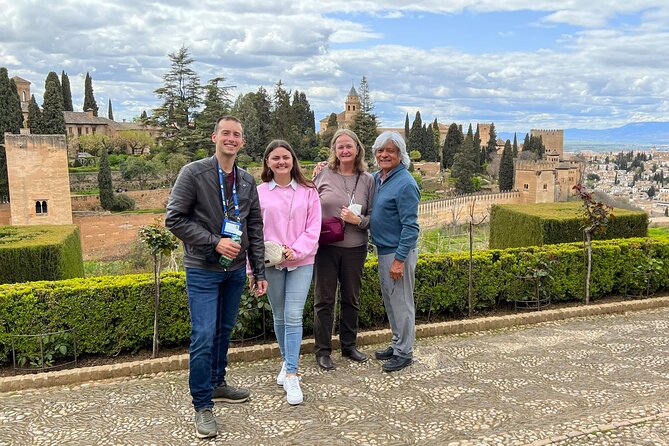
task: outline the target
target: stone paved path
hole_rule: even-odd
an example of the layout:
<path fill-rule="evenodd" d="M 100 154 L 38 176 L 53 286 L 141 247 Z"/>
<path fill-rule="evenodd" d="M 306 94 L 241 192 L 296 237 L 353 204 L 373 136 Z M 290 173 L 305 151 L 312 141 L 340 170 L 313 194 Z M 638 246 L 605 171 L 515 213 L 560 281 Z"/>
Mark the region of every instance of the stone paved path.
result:
<path fill-rule="evenodd" d="M 584 318 L 495 331 L 418 340 L 416 351 L 417 362 L 409 368 L 394 374 L 381 373 L 379 362 L 371 360 L 361 366 L 335 355 L 336 372 L 319 371 L 312 356 L 302 356 L 304 404 L 293 408 L 286 403 L 283 390 L 274 383 L 280 365 L 278 359 L 231 365 L 229 381 L 252 388 L 252 400 L 242 405 L 217 405 L 214 412 L 221 426 L 218 439 L 198 441 L 194 435 L 186 372 L 169 372 L 132 379 L 118 379 L 73 386 L 0 394 L 0 445 L 422 445 L 669 445 L 669 308 L 621 315 Z"/>

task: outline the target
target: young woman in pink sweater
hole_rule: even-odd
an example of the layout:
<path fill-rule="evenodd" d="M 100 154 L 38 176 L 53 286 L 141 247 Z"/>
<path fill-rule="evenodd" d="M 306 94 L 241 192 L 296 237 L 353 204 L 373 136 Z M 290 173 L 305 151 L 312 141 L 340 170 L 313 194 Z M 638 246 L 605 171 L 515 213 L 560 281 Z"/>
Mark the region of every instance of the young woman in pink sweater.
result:
<path fill-rule="evenodd" d="M 266 268 L 266 278 L 268 282 L 268 296 L 273 314 L 274 328 L 283 361 L 282 368 L 277 378 L 277 384 L 281 384 L 286 391 L 288 403 L 293 405 L 302 403 L 303 395 L 297 374 L 300 349 L 303 330 L 302 324 L 304 307 L 312 279 L 314 259 L 317 252 L 321 226 L 321 206 L 318 193 L 311 181 L 307 180 L 301 170 L 295 152 L 287 141 L 273 140 L 267 147 L 264 154 L 264 163 L 261 177 L 263 182 L 258 187 L 258 191 L 264 226 L 264 239 L 280 243 L 283 247 L 284 260 L 276 266 Z"/>

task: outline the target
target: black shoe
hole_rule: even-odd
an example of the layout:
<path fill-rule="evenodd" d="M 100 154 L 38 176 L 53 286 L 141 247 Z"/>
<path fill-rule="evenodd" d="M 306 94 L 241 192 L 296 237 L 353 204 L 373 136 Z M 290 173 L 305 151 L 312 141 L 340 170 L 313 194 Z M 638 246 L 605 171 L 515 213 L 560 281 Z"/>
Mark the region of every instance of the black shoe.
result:
<path fill-rule="evenodd" d="M 324 355 L 326 356 L 318 356 L 316 357 L 317 361 L 317 363 L 322 369 L 329 370 L 334 370 L 335 366 L 330 356 L 328 355 Z"/>
<path fill-rule="evenodd" d="M 390 346 L 383 350 L 379 350 L 375 351 L 374 355 L 377 360 L 388 360 L 392 358 L 394 354 L 394 350 L 392 346 Z"/>
<path fill-rule="evenodd" d="M 342 356 L 350 359 L 354 361 L 362 363 L 368 360 L 368 356 L 357 349 L 357 348 L 353 347 L 352 349 L 344 350 L 342 352 Z"/>
<path fill-rule="evenodd" d="M 215 388 L 212 395 L 212 401 L 219 402 L 236 403 L 240 403 L 244 402 L 248 400 L 250 396 L 250 391 L 245 388 L 237 388 L 230 386 L 224 382 Z"/>
<path fill-rule="evenodd" d="M 400 357 L 394 354 L 391 359 L 390 359 L 382 365 L 382 369 L 386 372 L 398 371 L 412 364 L 412 358 L 408 358 Z"/>

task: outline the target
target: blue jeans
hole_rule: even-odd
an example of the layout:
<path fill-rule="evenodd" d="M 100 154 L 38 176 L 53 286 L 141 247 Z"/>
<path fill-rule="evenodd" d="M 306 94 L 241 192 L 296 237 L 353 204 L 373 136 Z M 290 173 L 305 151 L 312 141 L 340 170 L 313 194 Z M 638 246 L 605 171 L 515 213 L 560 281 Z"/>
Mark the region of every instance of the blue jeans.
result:
<path fill-rule="evenodd" d="M 279 270 L 273 267 L 266 269 L 265 273 L 268 284 L 268 296 L 273 314 L 274 328 L 281 354 L 286 366 L 287 373 L 297 373 L 297 369 L 303 330 L 302 321 L 304 308 L 311 283 L 313 269 L 313 265 L 298 266 L 295 270 L 289 271 L 285 269 Z"/>
<path fill-rule="evenodd" d="M 193 404 L 196 410 L 213 406 L 212 397 L 213 389 L 222 383 L 225 379 L 228 349 L 232 330 L 236 322 L 241 296 L 246 280 L 245 269 L 241 268 L 237 270 L 220 272 L 194 268 L 186 268 L 186 283 L 191 319 L 191 334 L 189 366 L 189 385 Z"/>

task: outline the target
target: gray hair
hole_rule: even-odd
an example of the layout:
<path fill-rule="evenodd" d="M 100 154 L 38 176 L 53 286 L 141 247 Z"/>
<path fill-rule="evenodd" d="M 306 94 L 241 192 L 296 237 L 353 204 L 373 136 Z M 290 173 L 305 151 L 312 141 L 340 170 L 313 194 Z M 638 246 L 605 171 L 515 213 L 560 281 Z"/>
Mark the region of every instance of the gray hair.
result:
<path fill-rule="evenodd" d="M 377 151 L 389 141 L 392 141 L 394 145 L 398 148 L 400 157 L 400 161 L 404 166 L 408 168 L 410 164 L 410 159 L 406 148 L 406 144 L 403 137 L 398 133 L 394 131 L 384 131 L 378 136 L 372 146 L 373 153 L 376 154 Z"/>

